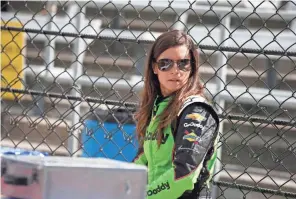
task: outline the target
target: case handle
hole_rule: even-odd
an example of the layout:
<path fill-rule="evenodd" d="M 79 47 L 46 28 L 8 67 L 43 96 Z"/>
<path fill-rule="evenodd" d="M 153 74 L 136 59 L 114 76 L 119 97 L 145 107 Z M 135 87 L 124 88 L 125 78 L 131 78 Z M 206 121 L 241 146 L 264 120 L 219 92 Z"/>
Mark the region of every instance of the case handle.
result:
<path fill-rule="evenodd" d="M 27 186 L 34 183 L 35 181 L 38 182 L 38 175 L 36 170 L 34 169 L 31 177 L 18 177 L 11 175 L 7 174 L 7 169 L 5 164 L 2 164 L 1 173 L 1 177 L 5 178 L 4 179 L 4 183 L 6 184 L 20 186 Z"/>

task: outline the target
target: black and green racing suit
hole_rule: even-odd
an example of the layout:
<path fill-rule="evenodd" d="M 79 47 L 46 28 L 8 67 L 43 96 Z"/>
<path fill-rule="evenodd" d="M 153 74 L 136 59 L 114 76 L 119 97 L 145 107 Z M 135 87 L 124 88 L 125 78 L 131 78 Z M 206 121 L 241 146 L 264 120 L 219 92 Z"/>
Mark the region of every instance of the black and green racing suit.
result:
<path fill-rule="evenodd" d="M 219 119 L 216 113 L 210 104 L 201 96 L 195 95 L 186 99 L 179 112 L 178 116 L 174 122 L 176 122 L 176 128 L 167 127 L 164 131 L 160 148 L 157 145 L 157 137 L 155 133 L 158 123 L 157 119 L 152 119 L 147 129 L 143 146 L 139 150 L 133 162 L 137 164 L 146 165 L 148 169 L 148 176 L 147 199 L 175 199 L 196 198 L 198 195 L 200 185 L 208 183 L 212 175 L 216 158 L 216 149 L 218 134 Z M 162 113 L 167 106 L 171 96 L 165 98 L 158 96 L 154 104 L 154 108 L 152 112 L 152 118 Z"/>

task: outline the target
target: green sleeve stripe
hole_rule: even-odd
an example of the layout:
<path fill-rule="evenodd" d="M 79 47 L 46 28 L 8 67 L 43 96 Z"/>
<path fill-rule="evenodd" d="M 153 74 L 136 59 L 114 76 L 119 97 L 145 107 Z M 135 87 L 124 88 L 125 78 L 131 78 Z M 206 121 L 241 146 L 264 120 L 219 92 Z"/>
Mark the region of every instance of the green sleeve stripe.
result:
<path fill-rule="evenodd" d="M 217 157 L 217 151 L 214 151 L 214 152 L 210 160 L 208 160 L 207 165 L 208 170 L 211 170 L 212 166 L 213 167 Z"/>

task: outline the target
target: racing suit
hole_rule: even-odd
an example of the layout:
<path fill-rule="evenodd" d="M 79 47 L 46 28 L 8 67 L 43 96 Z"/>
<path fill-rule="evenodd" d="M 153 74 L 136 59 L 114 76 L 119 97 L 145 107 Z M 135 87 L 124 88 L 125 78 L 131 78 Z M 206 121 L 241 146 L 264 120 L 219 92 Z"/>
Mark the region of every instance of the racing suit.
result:
<path fill-rule="evenodd" d="M 203 185 L 209 182 L 216 158 L 216 146 L 219 122 L 219 118 L 210 104 L 203 98 L 203 97 L 195 95 L 186 99 L 180 110 L 176 119 L 176 127 L 174 130 L 172 125 L 164 129 L 162 140 L 160 147 L 158 149 L 156 130 L 159 122 L 155 116 L 160 115 L 167 106 L 172 96 L 164 97 L 158 96 L 155 100 L 150 123 L 145 134 L 143 147 L 139 148 L 138 152 L 133 162 L 137 164 L 146 165 L 148 168 L 148 176 L 147 199 L 174 199 L 197 198 L 199 193 L 199 188 Z"/>

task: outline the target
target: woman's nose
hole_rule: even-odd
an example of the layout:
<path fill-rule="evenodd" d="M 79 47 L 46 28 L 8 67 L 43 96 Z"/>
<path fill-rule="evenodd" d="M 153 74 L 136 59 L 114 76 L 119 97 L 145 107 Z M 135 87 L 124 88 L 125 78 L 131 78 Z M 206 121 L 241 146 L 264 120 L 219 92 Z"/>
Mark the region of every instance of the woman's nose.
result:
<path fill-rule="evenodd" d="M 180 71 L 177 65 L 178 64 L 174 62 L 173 65 L 172 70 L 171 68 L 171 73 L 179 73 Z"/>

